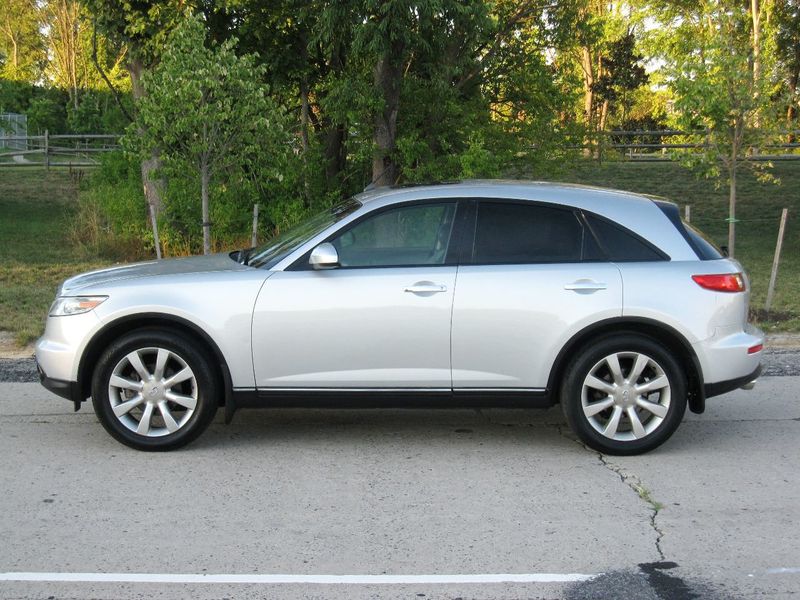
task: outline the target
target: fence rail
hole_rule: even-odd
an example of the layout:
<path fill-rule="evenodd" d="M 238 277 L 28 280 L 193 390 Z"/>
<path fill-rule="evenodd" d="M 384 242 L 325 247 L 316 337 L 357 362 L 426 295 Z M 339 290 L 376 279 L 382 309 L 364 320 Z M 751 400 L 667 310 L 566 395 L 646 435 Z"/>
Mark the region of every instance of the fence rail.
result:
<path fill-rule="evenodd" d="M 46 131 L 44 135 L 32 136 L 0 136 L 0 166 L 42 166 L 46 168 L 55 167 L 90 167 L 99 165 L 98 154 L 119 149 L 120 135 L 106 134 L 67 134 L 51 135 Z"/>
<path fill-rule="evenodd" d="M 605 156 L 632 161 L 675 161 L 674 150 L 704 150 L 710 147 L 708 132 L 704 130 L 691 131 L 671 130 L 613 130 L 594 134 L 594 140 L 569 147 L 592 155 L 596 158 Z M 761 161 L 800 160 L 800 130 L 783 130 L 770 133 L 785 140 L 762 144 L 756 148 L 749 148 L 744 160 Z M 682 138 L 673 142 L 668 139 L 676 137 Z"/>
<path fill-rule="evenodd" d="M 90 167 L 99 165 L 99 154 L 120 148 L 120 135 L 108 134 L 69 134 L 49 135 L 46 131 L 44 135 L 32 136 L 0 136 L 0 166 Z M 706 131 L 652 130 L 613 130 L 594 134 L 592 141 L 581 144 L 567 144 L 564 149 L 582 152 L 597 159 L 611 159 L 631 161 L 674 161 L 676 151 L 699 151 L 708 147 L 709 141 Z M 745 160 L 767 161 L 800 160 L 800 130 L 775 132 L 786 141 L 764 144 L 749 151 Z"/>

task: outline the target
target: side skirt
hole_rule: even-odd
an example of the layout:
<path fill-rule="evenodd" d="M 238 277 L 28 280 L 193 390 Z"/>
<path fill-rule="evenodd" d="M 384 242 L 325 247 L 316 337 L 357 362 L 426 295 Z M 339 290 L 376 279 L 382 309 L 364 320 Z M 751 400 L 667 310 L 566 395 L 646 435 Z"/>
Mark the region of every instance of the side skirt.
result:
<path fill-rule="evenodd" d="M 555 404 L 554 398 L 544 389 L 473 389 L 469 390 L 425 389 L 302 389 L 282 388 L 265 390 L 233 390 L 231 406 L 226 406 L 226 422 L 230 422 L 234 411 L 239 408 L 319 408 L 342 409 L 385 408 L 434 409 L 461 408 L 547 408 Z"/>

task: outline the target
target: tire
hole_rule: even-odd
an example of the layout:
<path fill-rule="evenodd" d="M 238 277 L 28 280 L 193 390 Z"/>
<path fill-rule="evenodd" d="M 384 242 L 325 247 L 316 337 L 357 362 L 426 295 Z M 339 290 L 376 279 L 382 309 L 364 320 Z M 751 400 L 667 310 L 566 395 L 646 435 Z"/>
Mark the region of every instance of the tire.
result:
<path fill-rule="evenodd" d="M 180 448 L 197 438 L 210 424 L 217 410 L 219 388 L 210 357 L 197 342 L 176 332 L 157 329 L 142 329 L 127 334 L 111 344 L 102 354 L 93 373 L 92 388 L 92 400 L 95 413 L 106 430 L 119 442 L 136 449 L 146 451 L 166 451 Z"/>
<path fill-rule="evenodd" d="M 663 444 L 676 430 L 684 415 L 687 403 L 687 385 L 686 378 L 678 362 L 661 344 L 649 337 L 629 333 L 603 337 L 585 346 L 567 366 L 561 388 L 561 402 L 568 424 L 581 441 L 596 451 L 614 455 L 633 455 L 647 452 Z"/>

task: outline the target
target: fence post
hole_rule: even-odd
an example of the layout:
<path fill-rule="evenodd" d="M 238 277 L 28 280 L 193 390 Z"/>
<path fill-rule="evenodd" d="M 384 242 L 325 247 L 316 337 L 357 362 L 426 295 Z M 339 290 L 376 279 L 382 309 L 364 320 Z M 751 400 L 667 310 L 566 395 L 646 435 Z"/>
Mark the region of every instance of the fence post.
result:
<path fill-rule="evenodd" d="M 158 226 L 156 213 L 154 207 L 152 203 L 148 203 L 152 226 L 154 238 L 154 244 L 156 252 L 156 256 L 157 260 L 162 260 L 162 253 L 160 243 L 160 237 L 158 231 Z"/>
<path fill-rule="evenodd" d="M 44 137 L 44 157 L 45 167 L 46 171 L 49 171 L 49 131 L 45 128 Z"/>
<path fill-rule="evenodd" d="M 257 230 L 258 226 L 259 204 L 255 203 L 253 209 L 253 217 L 252 228 L 251 247 L 257 247 Z"/>
<path fill-rule="evenodd" d="M 691 205 L 685 205 L 685 206 L 684 214 L 685 212 L 684 220 L 688 223 L 692 222 L 691 221 Z"/>
<path fill-rule="evenodd" d="M 775 253 L 772 267 L 765 306 L 765 311 L 768 315 L 771 309 L 780 257 L 788 213 L 788 209 L 784 208 L 782 211 Z"/>

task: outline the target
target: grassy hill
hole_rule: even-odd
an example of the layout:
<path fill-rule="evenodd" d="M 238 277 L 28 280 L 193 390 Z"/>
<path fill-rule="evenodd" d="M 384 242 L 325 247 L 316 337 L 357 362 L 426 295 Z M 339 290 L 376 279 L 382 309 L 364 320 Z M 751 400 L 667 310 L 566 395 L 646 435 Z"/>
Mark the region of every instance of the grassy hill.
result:
<path fill-rule="evenodd" d="M 796 219 L 800 212 L 800 160 L 777 162 L 771 173 L 780 180 L 779 184 L 759 183 L 751 173 L 745 172 L 739 177 L 737 211 L 737 235 L 736 258 L 741 261 L 751 276 L 753 293 L 751 305 L 762 326 L 769 330 L 773 329 L 800 331 L 800 222 Z M 691 172 L 677 164 L 669 162 L 646 163 L 614 162 L 600 164 L 580 162 L 562 170 L 549 180 L 593 185 L 662 196 L 681 205 L 691 205 L 691 222 L 721 245 L 727 244 L 727 221 L 728 189 L 724 186 L 717 188 L 713 181 L 697 178 Z M 790 209 L 771 316 L 769 322 L 758 312 L 764 305 L 777 236 L 781 211 L 785 207 Z"/>
<path fill-rule="evenodd" d="M 0 331 L 11 331 L 19 344 L 26 344 L 41 334 L 46 312 L 59 282 L 70 275 L 103 265 L 107 261 L 83 255 L 69 243 L 68 232 L 75 209 L 79 186 L 74 176 L 67 171 L 54 169 L 47 173 L 39 168 L 2 168 L 0 172 Z M 739 192 L 737 256 L 749 271 L 753 284 L 753 308 L 763 307 L 776 238 L 781 208 L 789 207 L 790 215 L 773 311 L 770 322 L 760 318 L 760 324 L 770 330 L 800 330 L 800 227 L 794 217 L 800 213 L 800 161 L 777 163 L 773 172 L 781 181 L 780 185 L 761 184 L 748 174 L 742 175 Z M 727 238 L 727 189 L 717 189 L 711 181 L 699 179 L 685 169 L 673 163 L 579 163 L 564 168 L 550 180 L 596 185 L 663 196 L 681 204 L 692 205 L 692 222 L 722 245 Z M 532 173 L 533 178 L 545 178 Z"/>
<path fill-rule="evenodd" d="M 0 331 L 10 331 L 21 346 L 41 335 L 47 310 L 54 298 L 57 285 L 66 277 L 100 265 L 100 261 L 80 257 L 67 238 L 67 229 L 77 201 L 78 185 L 74 177 L 65 169 L 52 170 L 48 173 L 42 168 L 0 168 Z"/>

